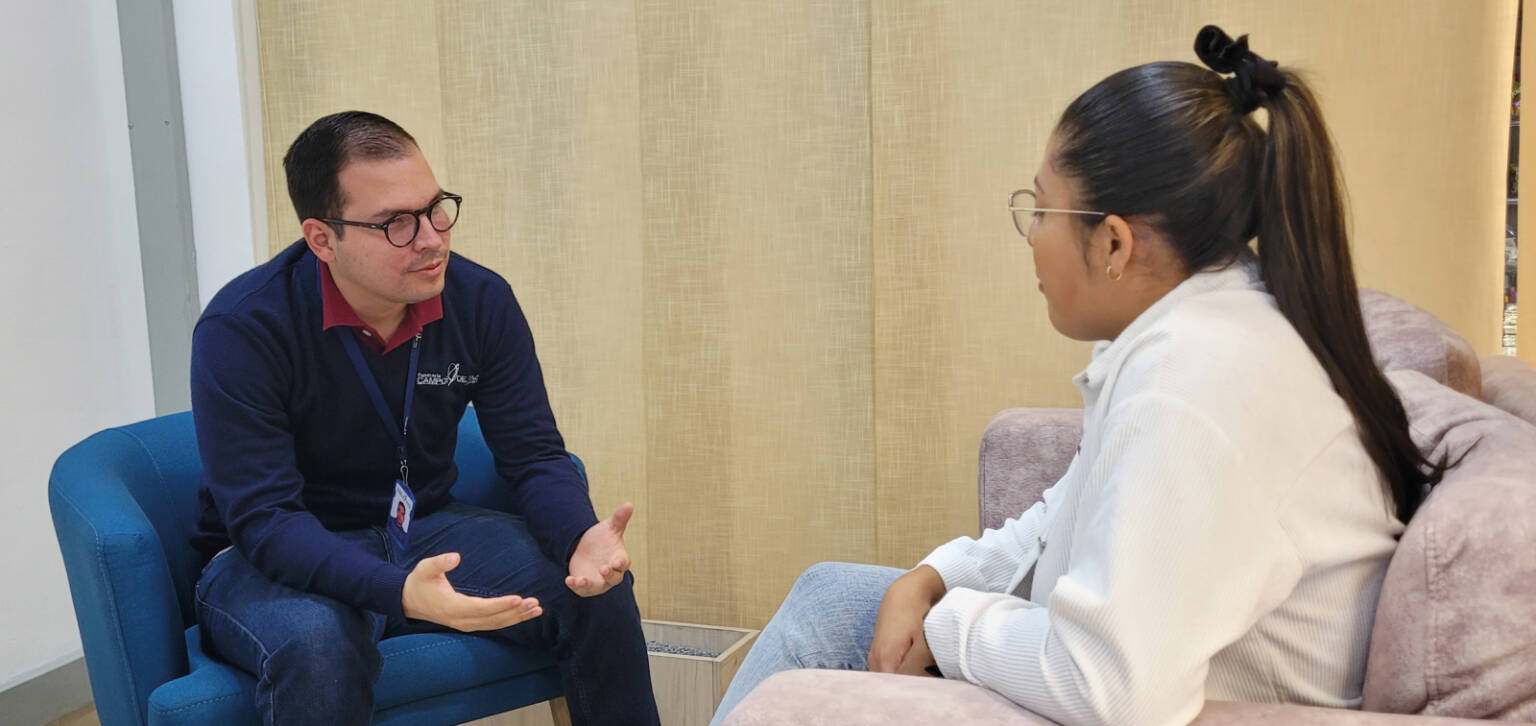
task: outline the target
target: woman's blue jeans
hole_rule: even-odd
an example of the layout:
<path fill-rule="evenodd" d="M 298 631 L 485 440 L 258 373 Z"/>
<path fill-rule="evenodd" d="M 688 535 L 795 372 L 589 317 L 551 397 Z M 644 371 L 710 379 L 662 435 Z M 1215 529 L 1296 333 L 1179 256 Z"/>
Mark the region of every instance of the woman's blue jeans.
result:
<path fill-rule="evenodd" d="M 714 716 L 710 726 L 718 726 L 729 712 L 757 685 L 775 673 L 786 670 L 805 668 L 865 670 L 879 606 L 886 589 L 906 571 L 894 568 L 844 563 L 820 563 L 809 568 L 799 577 L 781 606 L 759 636 L 733 679 Z"/>
<path fill-rule="evenodd" d="M 574 724 L 659 724 L 649 676 L 646 648 L 630 577 L 600 597 L 581 598 L 564 586 L 565 569 L 543 556 L 520 517 L 456 503 L 412 523 L 409 547 L 399 552 L 381 527 L 344 532 L 341 536 L 408 570 L 424 558 L 447 552 L 460 552 L 460 565 L 447 575 L 457 591 L 476 596 L 516 595 L 537 597 L 544 613 L 535 619 L 480 635 L 551 650 L 555 657 Z M 231 549 L 216 556 L 203 570 L 196 588 L 196 607 L 206 649 L 257 678 L 256 704 L 266 724 L 368 724 L 373 714 L 373 686 L 382 669 L 377 641 L 395 635 L 446 630 L 428 622 L 398 619 L 278 584 L 257 571 L 243 556 Z"/>

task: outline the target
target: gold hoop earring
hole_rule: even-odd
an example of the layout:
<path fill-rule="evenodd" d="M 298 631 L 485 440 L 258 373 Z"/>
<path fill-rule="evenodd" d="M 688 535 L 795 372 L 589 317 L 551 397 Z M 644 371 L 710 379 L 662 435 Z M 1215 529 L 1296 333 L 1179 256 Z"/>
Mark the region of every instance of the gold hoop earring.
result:
<path fill-rule="evenodd" d="M 1118 275 L 1114 273 L 1112 265 L 1106 266 L 1106 273 L 1111 282 L 1119 282 L 1123 277 L 1123 272 Z"/>

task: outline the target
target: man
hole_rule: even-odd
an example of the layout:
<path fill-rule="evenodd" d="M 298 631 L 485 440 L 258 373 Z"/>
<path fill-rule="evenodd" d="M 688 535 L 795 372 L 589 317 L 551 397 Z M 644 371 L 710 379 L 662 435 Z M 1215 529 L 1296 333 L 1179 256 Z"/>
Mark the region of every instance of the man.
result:
<path fill-rule="evenodd" d="M 449 250 L 461 198 L 443 191 L 410 134 L 374 113 L 347 112 L 321 118 L 298 136 L 283 160 L 290 194 L 304 239 L 229 284 L 210 302 L 194 333 L 192 368 L 193 411 L 204 470 L 195 543 L 209 560 L 196 587 L 197 612 L 206 648 L 257 677 L 256 703 L 268 724 L 365 724 L 371 717 L 381 661 L 376 642 L 403 633 L 453 629 L 549 649 L 556 658 L 574 723 L 658 724 L 623 534 L 634 508 L 628 503 L 600 523 L 551 414 L 530 330 L 505 280 Z M 457 425 L 472 401 L 498 472 L 512 491 L 521 518 L 451 502 Z"/>

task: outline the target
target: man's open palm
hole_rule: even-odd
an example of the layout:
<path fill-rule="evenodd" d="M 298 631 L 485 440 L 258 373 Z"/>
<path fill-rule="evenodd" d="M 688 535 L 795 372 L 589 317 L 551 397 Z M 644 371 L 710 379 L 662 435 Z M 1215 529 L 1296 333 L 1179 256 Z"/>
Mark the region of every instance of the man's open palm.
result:
<path fill-rule="evenodd" d="M 446 575 L 460 564 L 460 553 L 450 552 L 422 559 L 407 576 L 402 593 L 402 606 L 405 617 L 429 621 L 464 632 L 498 630 L 541 615 L 542 609 L 536 599 L 509 595 L 489 598 L 464 595 L 454 589 Z"/>
<path fill-rule="evenodd" d="M 619 507 L 611 517 L 592 526 L 583 535 L 571 559 L 566 584 L 571 590 L 584 597 L 600 595 L 621 582 L 631 563 L 623 541 L 623 535 L 635 509 L 633 503 L 625 503 Z"/>

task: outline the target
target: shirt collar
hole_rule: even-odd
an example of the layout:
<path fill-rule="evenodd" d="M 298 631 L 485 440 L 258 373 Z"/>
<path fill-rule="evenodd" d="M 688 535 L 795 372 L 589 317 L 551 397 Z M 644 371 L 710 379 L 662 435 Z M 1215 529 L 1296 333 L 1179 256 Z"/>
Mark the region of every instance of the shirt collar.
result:
<path fill-rule="evenodd" d="M 391 337 L 386 341 L 356 313 L 337 287 L 327 264 L 318 260 L 322 308 L 322 330 L 328 330 L 334 327 L 348 327 L 366 345 L 379 354 L 386 354 L 419 334 L 427 324 L 437 321 L 443 317 L 441 294 L 421 302 L 408 305 L 401 323 Z"/>
<path fill-rule="evenodd" d="M 1115 369 L 1137 339 L 1184 300 L 1213 291 L 1235 289 L 1263 289 L 1256 262 L 1246 257 L 1227 265 L 1207 268 L 1189 277 L 1143 312 L 1113 340 L 1095 342 L 1089 365 L 1072 380 L 1084 392 L 1101 387 L 1107 375 Z"/>

